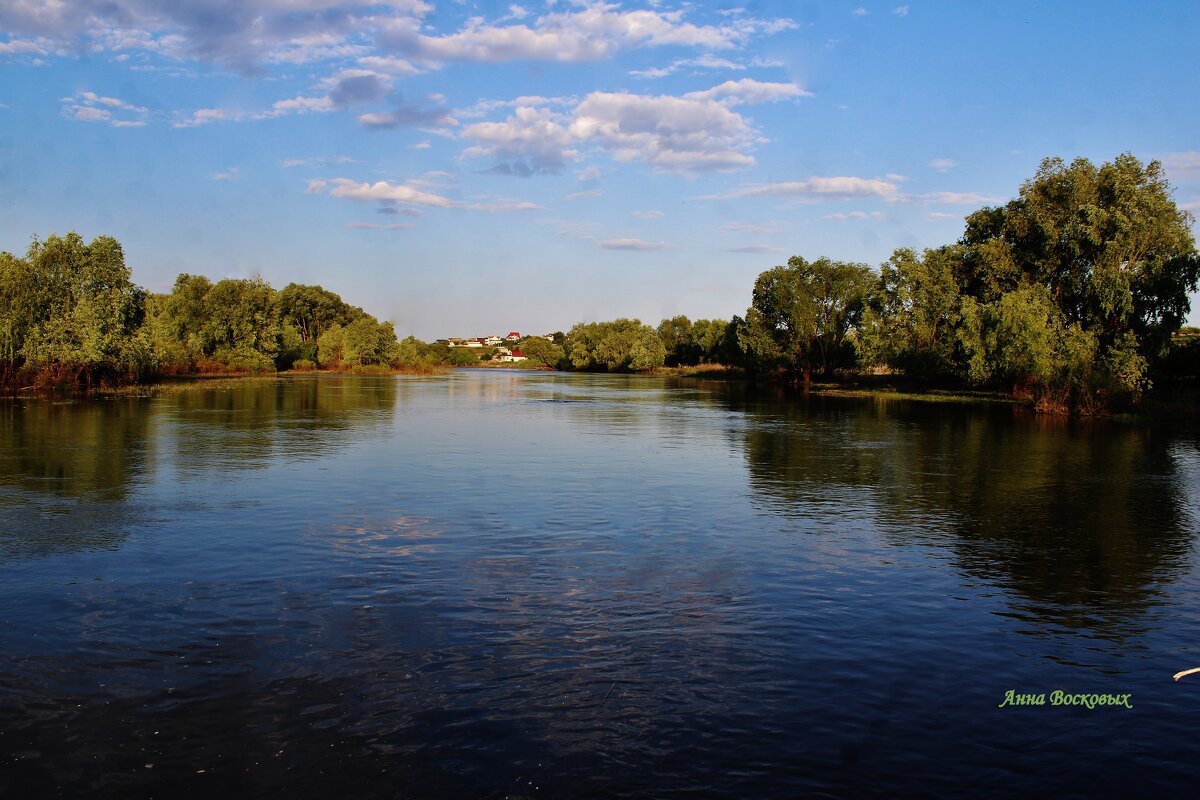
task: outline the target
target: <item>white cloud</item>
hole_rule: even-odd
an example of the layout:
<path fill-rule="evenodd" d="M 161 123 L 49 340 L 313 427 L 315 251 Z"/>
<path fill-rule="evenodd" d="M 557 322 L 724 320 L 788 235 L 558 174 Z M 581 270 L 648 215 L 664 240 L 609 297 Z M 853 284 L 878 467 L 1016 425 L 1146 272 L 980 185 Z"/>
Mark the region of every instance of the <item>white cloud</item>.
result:
<path fill-rule="evenodd" d="M 631 212 L 632 215 L 640 219 L 648 221 L 656 220 L 666 216 L 665 212 L 658 210 L 650 210 L 640 211 L 636 210 Z"/>
<path fill-rule="evenodd" d="M 597 180 L 602 177 L 602 171 L 598 166 L 592 165 L 576 173 L 577 180 L 581 182 L 588 182 Z"/>
<path fill-rule="evenodd" d="M 61 98 L 64 116 L 82 122 L 103 122 L 115 127 L 144 127 L 149 109 L 113 97 L 103 96 L 91 91 L 82 91 L 73 96 Z"/>
<path fill-rule="evenodd" d="M 851 13 L 856 16 L 862 17 L 867 16 L 870 12 L 866 8 L 862 7 L 858 7 L 853 9 Z"/>
<path fill-rule="evenodd" d="M 757 81 L 749 78 L 745 78 L 737 81 L 727 81 L 707 90 L 688 93 L 684 97 L 690 99 L 718 100 L 723 99 L 730 104 L 772 102 L 795 97 L 810 97 L 812 93 L 790 83 L 770 83 Z"/>
<path fill-rule="evenodd" d="M 931 219 L 940 220 L 956 219 L 960 220 L 963 219 L 962 215 L 945 212 L 933 211 L 934 212 L 929 212 L 927 216 Z"/>
<path fill-rule="evenodd" d="M 1200 174 L 1200 151 L 1171 152 L 1161 159 L 1163 166 L 1169 173 L 1189 177 Z"/>
<path fill-rule="evenodd" d="M 238 168 L 235 166 L 221 172 L 214 173 L 210 176 L 213 181 L 229 181 L 236 180 L 240 177 Z"/>
<path fill-rule="evenodd" d="M 336 106 L 330 96 L 314 97 L 299 96 L 292 98 L 275 102 L 270 110 L 254 116 L 255 119 L 262 119 L 273 118 L 293 114 L 326 113 L 335 110 Z"/>
<path fill-rule="evenodd" d="M 795 27 L 791 20 L 739 18 L 720 26 L 699 26 L 683 20 L 684 12 L 647 9 L 620 11 L 614 4 L 594 3 L 572 11 L 546 13 L 531 24 L 500 25 L 487 24 L 479 17 L 472 18 L 456 33 L 440 36 L 425 35 L 414 18 L 399 18 L 383 24 L 379 39 L 382 48 L 430 63 L 453 61 L 500 62 L 527 59 L 571 62 L 596 60 L 611 55 L 621 49 L 672 45 L 703 48 L 708 50 L 727 49 L 744 43 L 754 36 L 773 33 Z"/>
<path fill-rule="evenodd" d="M 938 191 L 913 196 L 905 199 L 924 204 L 963 205 L 982 205 L 1002 202 L 1003 199 L 974 192 L 963 192 Z"/>
<path fill-rule="evenodd" d="M 404 184 L 392 184 L 385 181 L 379 181 L 373 184 L 356 182 L 345 177 L 328 180 L 310 180 L 306 191 L 313 194 L 326 193 L 334 197 L 362 202 L 398 203 L 402 204 L 446 208 L 456 207 L 459 203 L 446 197 L 423 191 Z"/>
<path fill-rule="evenodd" d="M 668 246 L 664 243 L 647 241 L 635 238 L 617 238 L 600 241 L 599 246 L 604 249 L 615 250 L 638 251 L 645 251 L 662 250 Z"/>
<path fill-rule="evenodd" d="M 418 21 L 432 9 L 428 4 L 402 0 L 376 5 L 357 0 L 190 0 L 181 3 L 158 0 L 118 0 L 112 3 L 95 0 L 14 0 L 0 4 L 0 29 L 12 36 L 27 34 L 49 41 L 56 54 L 87 52 L 125 53 L 138 50 L 177 60 L 188 59 L 217 63 L 251 74 L 262 64 L 302 64 L 324 60 L 349 58 L 370 52 L 365 41 L 380 19 L 406 18 Z"/>
<path fill-rule="evenodd" d="M 709 52 L 698 57 L 676 60 L 666 67 L 641 70 L 633 70 L 628 73 L 634 77 L 649 78 L 658 78 L 667 76 L 685 68 L 720 70 L 743 71 L 747 69 L 747 65 L 716 56 Z"/>
<path fill-rule="evenodd" d="M 928 166 L 933 169 L 940 172 L 945 172 L 958 166 L 957 162 L 951 159 L 945 158 L 937 158 L 928 162 Z"/>
<path fill-rule="evenodd" d="M 393 184 L 386 181 L 378 181 L 373 184 L 365 182 L 361 183 L 345 178 L 337 178 L 328 180 L 316 179 L 308 181 L 306 193 L 315 194 L 327 194 L 333 197 L 366 203 L 373 202 L 385 207 L 397 204 L 409 206 L 479 210 L 492 212 L 538 210 L 543 207 L 527 201 L 505 199 L 489 200 L 485 202 L 463 202 L 417 188 L 410 184 Z"/>
<path fill-rule="evenodd" d="M 754 163 L 754 158 L 745 152 L 755 138 L 755 133 L 746 120 L 723 104 L 707 99 L 665 96 L 647 96 L 618 93 L 594 92 L 575 109 L 569 131 L 577 140 L 594 142 L 610 152 L 617 161 L 624 163 L 638 161 L 657 170 L 681 173 L 723 171 L 747 167 Z"/>
<path fill-rule="evenodd" d="M 337 107 L 330 97 L 326 96 L 300 96 L 275 102 L 269 110 L 255 113 L 222 108 L 205 108 L 194 111 L 190 117 L 178 119 L 171 124 L 176 128 L 187 128 L 201 126 L 218 122 L 233 122 L 272 119 L 294 114 L 325 113 L 334 111 Z"/>
<path fill-rule="evenodd" d="M 604 191 L 597 189 L 591 189 L 570 193 L 564 196 L 564 199 L 569 200 L 585 199 L 586 198 L 598 197 L 602 195 Z"/>
<path fill-rule="evenodd" d="M 27 40 L 13 39 L 6 42 L 0 42 L 0 55 L 49 55 L 49 45 L 43 41 L 39 42 Z"/>
<path fill-rule="evenodd" d="M 184 128 L 200 126 L 225 121 L 237 121 L 247 118 L 243 112 L 217 108 L 205 108 L 194 111 L 190 118 L 177 120 L 172 123 L 173 127 Z"/>
<path fill-rule="evenodd" d="M 454 113 L 459 117 L 469 119 L 475 119 L 485 117 L 498 110 L 509 108 L 546 106 L 546 105 L 559 106 L 573 105 L 578 102 L 577 98 L 569 97 L 546 97 L 538 95 L 521 96 L 508 100 L 491 99 L 481 100 L 469 107 L 456 109 Z"/>
<path fill-rule="evenodd" d="M 461 132 L 461 137 L 479 143 L 463 151 L 464 158 L 487 157 L 497 162 L 492 171 L 525 176 L 559 172 L 566 162 L 575 158 L 579 154 L 572 146 L 575 142 L 574 137 L 549 109 L 521 106 L 503 122 L 483 122 L 466 126 Z"/>
<path fill-rule="evenodd" d="M 893 9 L 892 13 L 896 15 L 901 17 L 905 17 L 908 15 L 910 6 L 906 5 L 902 5 Z"/>
<path fill-rule="evenodd" d="M 781 182 L 749 186 L 733 190 L 724 194 L 706 196 L 700 199 L 736 199 L 760 197 L 793 197 L 805 200 L 826 200 L 873 197 L 885 200 L 898 200 L 896 184 L 885 180 L 844 176 L 834 177 L 813 177 L 805 181 Z"/>
<path fill-rule="evenodd" d="M 395 76 L 411 76 L 424 72 L 405 59 L 393 57 L 373 56 L 367 56 L 359 59 L 358 63 L 369 69 Z"/>
<path fill-rule="evenodd" d="M 92 107 L 88 107 L 77 105 L 73 105 L 70 110 L 73 111 L 72 118 L 78 121 L 91 122 L 105 122 L 111 120 L 111 113 L 109 110 Z"/>

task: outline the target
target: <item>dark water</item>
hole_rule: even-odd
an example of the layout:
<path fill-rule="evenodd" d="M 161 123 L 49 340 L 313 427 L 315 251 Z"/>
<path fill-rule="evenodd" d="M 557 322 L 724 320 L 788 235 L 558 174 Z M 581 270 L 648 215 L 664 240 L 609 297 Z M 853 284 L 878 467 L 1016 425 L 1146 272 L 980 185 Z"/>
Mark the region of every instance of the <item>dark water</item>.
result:
<path fill-rule="evenodd" d="M 154 399 L 0 404 L 0 795 L 7 797 L 610 797 L 1179 796 L 1200 782 L 1200 674 L 1174 684 L 1171 673 L 1200 664 L 1200 436 L 1195 429 L 1051 420 L 1000 409 L 785 397 L 740 388 L 633 377 L 466 371 L 438 378 L 306 378 L 204 387 Z M 1131 708 L 1051 706 L 1052 691 L 1130 695 Z M 1046 706 L 998 708 L 1007 690 L 1046 695 Z"/>

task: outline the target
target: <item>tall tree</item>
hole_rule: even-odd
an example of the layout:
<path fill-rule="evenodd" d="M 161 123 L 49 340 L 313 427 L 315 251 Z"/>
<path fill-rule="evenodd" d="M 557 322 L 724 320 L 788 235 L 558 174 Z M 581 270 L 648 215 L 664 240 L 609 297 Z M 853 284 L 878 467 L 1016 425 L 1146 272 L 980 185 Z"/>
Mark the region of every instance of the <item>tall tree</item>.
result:
<path fill-rule="evenodd" d="M 875 283 L 875 275 L 867 265 L 834 261 L 824 257 L 810 263 L 800 256 L 793 256 L 786 267 L 776 267 L 761 274 L 755 282 L 752 305 L 748 310 L 743 346 L 763 368 L 781 367 L 794 372 L 801 372 L 808 381 L 814 368 L 829 374 L 852 359 L 853 353 L 847 346 L 847 335 L 859 322 L 867 298 Z"/>
<path fill-rule="evenodd" d="M 1045 159 L 1035 176 L 1021 187 L 1019 196 L 1002 207 L 981 209 L 968 217 L 959 280 L 964 292 L 987 304 L 1022 285 L 1046 286 L 1068 325 L 1075 323 L 1097 334 L 1102 352 L 1124 348 L 1131 340 L 1144 359 L 1160 358 L 1190 309 L 1188 296 L 1200 278 L 1200 261 L 1191 229 L 1192 216 L 1175 205 L 1160 162 L 1145 164 L 1127 153 L 1098 168 L 1082 157 L 1067 165 L 1059 158 Z"/>
<path fill-rule="evenodd" d="M 926 251 L 920 257 L 911 249 L 898 249 L 881 268 L 878 287 L 865 308 L 860 335 L 856 341 L 862 361 L 869 364 L 884 363 L 918 379 L 953 375 L 958 370 L 957 351 L 961 296 L 955 277 L 955 269 L 962 260 L 961 247 L 951 246 Z"/>

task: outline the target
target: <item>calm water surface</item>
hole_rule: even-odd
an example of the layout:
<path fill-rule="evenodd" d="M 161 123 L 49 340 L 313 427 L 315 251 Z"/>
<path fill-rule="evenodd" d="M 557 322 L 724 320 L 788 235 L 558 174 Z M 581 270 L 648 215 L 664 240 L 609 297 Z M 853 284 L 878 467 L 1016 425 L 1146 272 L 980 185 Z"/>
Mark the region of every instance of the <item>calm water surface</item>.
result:
<path fill-rule="evenodd" d="M 159 398 L 0 404 L 0 795 L 7 797 L 608 797 L 1179 796 L 1200 782 L 1200 675 L 1173 683 L 1171 673 L 1200 664 L 1200 433 L 1194 428 L 1070 423 L 997 409 L 781 396 L 740 387 L 640 377 L 462 370 L 439 377 L 310 377 L 202 386 Z M 1129 694 L 1132 709 L 1050 706 L 1052 691 Z M 1046 706 L 998 708 L 1008 690 L 1046 695 Z"/>

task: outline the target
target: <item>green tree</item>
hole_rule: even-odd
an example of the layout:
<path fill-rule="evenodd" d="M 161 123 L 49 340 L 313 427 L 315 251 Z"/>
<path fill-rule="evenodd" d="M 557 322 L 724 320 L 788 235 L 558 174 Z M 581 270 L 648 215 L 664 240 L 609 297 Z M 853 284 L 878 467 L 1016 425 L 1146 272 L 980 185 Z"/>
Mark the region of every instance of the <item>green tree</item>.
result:
<path fill-rule="evenodd" d="M 654 328 L 642 324 L 639 320 L 619 319 L 611 322 L 591 323 L 578 323 L 567 335 L 564 348 L 566 360 L 574 369 L 612 372 L 648 369 L 663 365 L 665 358 L 665 349 Z"/>
<path fill-rule="evenodd" d="M 284 320 L 290 321 L 295 325 L 303 343 L 315 342 L 323 331 L 333 324 L 347 325 L 367 315 L 361 308 L 350 306 L 338 295 L 319 286 L 290 283 L 279 292 L 279 307 Z"/>
<path fill-rule="evenodd" d="M 35 369 L 52 369 L 86 383 L 105 378 L 136 379 L 148 365 L 149 359 L 136 335 L 144 316 L 146 292 L 132 283 L 120 244 L 113 237 L 101 236 L 86 245 L 76 232 L 61 237 L 52 234 L 43 242 L 33 240 L 25 260 L 26 274 L 14 287 L 18 302 L 17 321 L 10 327 L 25 336 L 21 347 L 24 364 Z M 8 260 L 8 269 L 21 268 Z"/>
<path fill-rule="evenodd" d="M 862 363 L 886 364 L 918 379 L 952 376 L 959 370 L 958 331 L 962 298 L 955 277 L 955 269 L 962 261 L 962 247 L 952 246 L 926 251 L 920 257 L 911 249 L 897 249 L 887 263 L 882 265 L 878 286 L 864 311 L 861 330 L 856 342 Z"/>
<path fill-rule="evenodd" d="M 1002 207 L 981 209 L 968 217 L 958 283 L 965 293 L 987 304 L 1027 283 L 1047 287 L 1066 324 L 1078 324 L 1098 337 L 1103 358 L 1113 358 L 1133 340 L 1142 356 L 1151 361 L 1160 357 L 1189 312 L 1189 292 L 1195 291 L 1200 274 L 1200 261 L 1191 229 L 1192 216 L 1176 207 L 1160 162 L 1143 163 L 1126 153 L 1098 168 L 1084 158 L 1067 165 L 1059 158 L 1045 159 L 1034 178 L 1022 185 L 1019 196 Z"/>
<path fill-rule="evenodd" d="M 520 342 L 519 349 L 527 358 L 531 365 L 553 368 L 557 368 L 564 359 L 565 355 L 563 348 L 551 341 L 536 336 L 526 338 Z"/>
<path fill-rule="evenodd" d="M 473 352 L 476 348 L 459 347 L 449 348 L 448 359 L 448 363 L 452 366 L 460 367 L 471 366 L 478 366 L 479 362 L 479 357 Z"/>
<path fill-rule="evenodd" d="M 848 345 L 847 336 L 860 320 L 864 306 L 876 280 L 873 273 L 866 265 L 833 261 L 824 257 L 810 263 L 797 255 L 788 260 L 788 267 L 776 267 L 761 274 L 755 282 L 752 305 L 747 313 L 745 329 L 739 338 L 743 347 L 760 369 L 782 368 L 794 373 L 802 373 L 807 383 L 814 368 L 828 374 L 852 361 L 854 352 Z"/>
<path fill-rule="evenodd" d="M 388 366 L 398 359 L 399 348 L 394 328 L 390 322 L 378 322 L 373 317 L 365 316 L 347 325 L 342 332 L 342 347 L 341 360 L 343 364 L 351 367 L 368 366 Z"/>
<path fill-rule="evenodd" d="M 247 279 L 225 279 L 217 283 L 204 295 L 201 337 L 205 345 L 205 353 L 221 364 L 230 368 L 269 371 L 275 368 L 274 360 L 279 352 L 281 335 L 280 318 L 275 291 L 261 278 Z"/>

